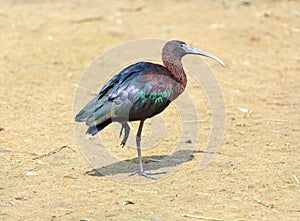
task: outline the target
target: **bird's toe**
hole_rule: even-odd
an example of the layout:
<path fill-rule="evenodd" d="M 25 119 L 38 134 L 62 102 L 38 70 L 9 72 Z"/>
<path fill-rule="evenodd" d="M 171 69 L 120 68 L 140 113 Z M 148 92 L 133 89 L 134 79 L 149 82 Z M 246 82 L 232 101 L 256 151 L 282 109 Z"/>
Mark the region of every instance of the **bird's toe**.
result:
<path fill-rule="evenodd" d="M 120 145 L 123 149 L 126 143 L 122 141 L 120 144 Z"/>
<path fill-rule="evenodd" d="M 138 174 L 147 178 L 154 179 L 152 180 L 156 180 L 158 179 L 152 176 L 153 175 L 166 174 L 166 173 L 165 171 L 153 172 L 148 172 L 142 171 L 136 170 L 138 171 L 135 171 L 129 174 L 129 176 L 131 176 L 137 174 Z"/>

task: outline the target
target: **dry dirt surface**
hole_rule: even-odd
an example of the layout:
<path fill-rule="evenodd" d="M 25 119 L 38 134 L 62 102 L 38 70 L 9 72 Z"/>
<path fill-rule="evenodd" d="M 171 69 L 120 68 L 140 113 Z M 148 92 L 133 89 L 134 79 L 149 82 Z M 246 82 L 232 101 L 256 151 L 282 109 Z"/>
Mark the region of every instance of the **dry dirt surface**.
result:
<path fill-rule="evenodd" d="M 300 220 L 300 137 L 300 1 L 261 1 L 175 1 L 32 1 L 0 1 L 0 155 L 0 220 L 147 220 L 151 221 L 178 220 Z M 224 60 L 227 66 L 223 68 L 213 62 L 207 60 L 216 75 L 224 93 L 226 108 L 226 130 L 222 146 L 215 158 L 206 168 L 199 170 L 199 165 L 209 134 L 209 107 L 196 102 L 202 117 L 200 134 L 201 138 L 192 157 L 175 172 L 166 178 L 146 184 L 130 184 L 92 173 L 93 169 L 82 154 L 74 134 L 73 98 L 82 74 L 96 56 L 123 42 L 144 38 L 179 39 L 194 47 L 213 53 Z M 167 155 L 177 143 L 176 130 L 171 135 L 149 153 L 145 152 L 144 156 Z M 136 150 L 127 147 L 121 148 L 115 135 L 109 149 L 120 156 L 120 160 L 136 160 Z M 111 125 L 103 132 L 102 137 L 110 136 Z M 132 132 L 136 131 L 137 124 L 132 123 Z M 167 117 L 172 108 L 161 115 Z M 129 201 L 134 204 L 127 204 L 123 201 Z"/>

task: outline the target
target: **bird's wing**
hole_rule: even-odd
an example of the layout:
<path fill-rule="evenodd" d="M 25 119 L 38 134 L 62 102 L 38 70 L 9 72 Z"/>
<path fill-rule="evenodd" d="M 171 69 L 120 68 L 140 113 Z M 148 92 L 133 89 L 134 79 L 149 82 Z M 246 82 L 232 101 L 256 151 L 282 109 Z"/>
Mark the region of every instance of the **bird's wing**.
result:
<path fill-rule="evenodd" d="M 128 121 L 145 119 L 153 116 L 159 113 L 169 105 L 173 93 L 178 83 L 169 77 L 168 78 L 169 72 L 163 66 L 146 62 L 139 62 L 124 69 L 107 82 L 96 97 L 88 103 L 76 117 L 76 121 L 85 121 L 88 126 L 100 124 L 109 119 L 116 121 Z"/>
<path fill-rule="evenodd" d="M 140 62 L 135 64 L 134 64 L 124 69 L 117 74 L 105 84 L 103 88 L 100 91 L 98 95 L 98 99 L 99 99 L 106 94 L 112 89 L 117 87 L 123 82 L 130 76 L 136 73 L 141 72 L 145 69 L 144 67 L 144 63 L 146 62 Z"/>
<path fill-rule="evenodd" d="M 166 68 L 160 65 L 145 62 L 141 64 L 144 68 L 130 75 L 125 78 L 109 92 L 108 97 L 114 104 L 112 118 L 117 121 L 128 121 L 139 120 L 149 118 L 161 112 L 168 106 L 172 99 L 173 94 L 177 92 L 176 90 L 180 87 L 180 84 L 170 77 L 169 78 L 169 73 Z"/>
<path fill-rule="evenodd" d="M 76 115 L 75 120 L 78 122 L 86 122 L 89 126 L 97 123 L 101 123 L 103 117 L 107 118 L 111 117 L 109 115 L 111 108 L 112 103 L 108 101 L 108 96 L 113 89 L 124 82 L 128 77 L 129 76 L 135 73 L 143 71 L 144 67 L 143 66 L 143 62 L 142 62 L 135 64 L 128 67 L 124 69 L 117 74 L 106 83 L 100 91 L 97 96 L 92 99 L 88 104 L 86 104 L 84 108 Z"/>

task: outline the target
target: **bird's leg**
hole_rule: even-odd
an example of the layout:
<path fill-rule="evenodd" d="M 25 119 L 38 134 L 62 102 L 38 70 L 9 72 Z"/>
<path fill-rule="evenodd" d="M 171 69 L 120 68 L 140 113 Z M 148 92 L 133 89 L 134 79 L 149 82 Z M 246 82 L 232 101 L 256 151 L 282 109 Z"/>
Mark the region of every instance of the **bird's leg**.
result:
<path fill-rule="evenodd" d="M 138 156 L 139 166 L 139 170 L 138 168 L 139 173 L 144 173 L 142 162 L 141 147 L 140 148 L 141 138 L 142 129 L 144 122 L 144 120 L 141 120 L 139 126 L 138 131 L 136 137 L 137 150 Z"/>
<path fill-rule="evenodd" d="M 141 135 L 144 122 L 144 120 L 141 120 L 139 126 L 138 131 L 136 136 L 136 140 L 137 150 L 138 156 L 139 166 L 138 170 L 133 172 L 128 175 L 131 176 L 137 173 L 140 175 L 144 176 L 148 178 L 155 179 L 155 180 L 157 179 L 153 177 L 150 175 L 164 174 L 167 172 L 160 172 L 146 173 L 143 168 L 142 161 L 141 149 L 140 145 L 141 139 Z"/>
<path fill-rule="evenodd" d="M 123 140 L 121 142 L 120 146 L 124 147 L 126 143 L 129 136 L 130 128 L 127 122 L 123 123 L 122 122 L 122 126 L 119 137 L 121 137 L 123 132 L 123 128 L 125 131 L 125 132 Z"/>

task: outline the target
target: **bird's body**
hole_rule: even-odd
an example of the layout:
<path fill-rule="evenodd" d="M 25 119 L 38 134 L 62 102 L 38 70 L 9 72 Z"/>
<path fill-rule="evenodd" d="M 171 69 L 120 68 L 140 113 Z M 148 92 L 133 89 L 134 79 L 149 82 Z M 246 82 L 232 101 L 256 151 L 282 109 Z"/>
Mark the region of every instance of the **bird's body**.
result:
<path fill-rule="evenodd" d="M 90 128 L 89 132 L 93 135 L 97 132 L 95 127 L 101 128 L 109 122 L 115 121 L 118 122 L 125 122 L 146 119 L 158 114 L 166 108 L 172 100 L 174 100 L 180 93 L 182 89 L 180 84 L 172 78 L 171 74 L 164 66 L 147 62 L 140 62 L 128 67 L 116 75 L 108 82 L 94 99 L 86 105 L 84 109 L 76 116 L 76 121 L 85 121 Z"/>
<path fill-rule="evenodd" d="M 183 67 L 181 63 L 181 59 L 184 55 L 189 53 L 194 54 L 199 54 L 213 58 L 223 65 L 222 61 L 210 54 L 189 47 L 184 43 L 180 41 L 168 41 L 163 49 L 162 58 L 164 65 L 156 64 L 148 62 L 140 62 L 132 65 L 124 69 L 107 82 L 96 97 L 89 102 L 77 115 L 75 120 L 79 122 L 85 122 L 88 127 L 87 134 L 94 135 L 103 129 L 112 122 L 118 122 L 122 124 L 120 136 L 125 128 L 125 136 L 121 143 L 124 147 L 129 134 L 130 128 L 127 122 L 140 120 L 140 124 L 137 136 L 137 142 L 139 162 L 139 168 L 138 173 L 147 177 L 153 178 L 149 173 L 145 173 L 142 166 L 140 144 L 140 140 L 143 124 L 146 119 L 154 116 L 160 113 L 175 99 L 184 91 L 187 81 Z"/>

